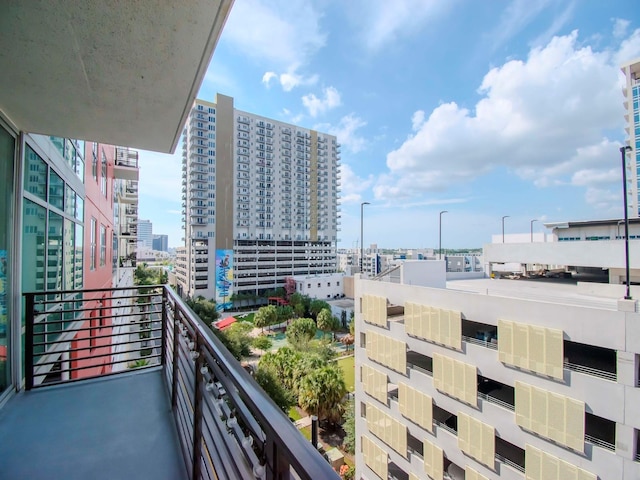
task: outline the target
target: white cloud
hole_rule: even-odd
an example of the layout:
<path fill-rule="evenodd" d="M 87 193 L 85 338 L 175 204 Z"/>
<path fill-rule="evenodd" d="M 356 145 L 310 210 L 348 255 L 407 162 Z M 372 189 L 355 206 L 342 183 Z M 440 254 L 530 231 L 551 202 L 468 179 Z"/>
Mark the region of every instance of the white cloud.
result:
<path fill-rule="evenodd" d="M 412 117 L 412 129 L 413 131 L 417 131 L 421 128 L 424 123 L 425 119 L 425 113 L 423 110 L 419 110 L 415 112 L 414 113 Z"/>
<path fill-rule="evenodd" d="M 242 53 L 268 69 L 261 80 L 268 86 L 273 79 L 278 80 L 285 91 L 289 91 L 296 86 L 314 84 L 318 78 L 313 75 L 303 75 L 297 72 L 306 65 L 311 57 L 326 44 L 326 34 L 320 30 L 320 14 L 311 0 L 237 0 L 234 5 L 225 27 L 222 41 L 228 41 Z"/>
<path fill-rule="evenodd" d="M 365 127 L 367 123 L 352 113 L 341 118 L 337 125 L 325 124 L 314 125 L 314 129 L 331 134 L 336 136 L 338 141 L 341 145 L 352 153 L 357 153 L 364 150 L 366 143 L 364 138 L 356 133 L 360 128 Z"/>
<path fill-rule="evenodd" d="M 604 181 L 617 159 L 615 152 L 617 143 L 604 137 L 606 132 L 621 129 L 623 122 L 617 54 L 611 51 L 597 52 L 587 46 L 578 46 L 576 31 L 567 36 L 555 37 L 544 47 L 532 48 L 526 61 L 513 60 L 490 70 L 485 76 L 478 91 L 483 96 L 473 110 L 460 107 L 454 102 L 442 104 L 432 111 L 426 120 L 419 122 L 423 115 L 416 111 L 412 119 L 413 131 L 399 148 L 387 155 L 388 174 L 381 176 L 374 190 L 378 198 L 397 198 L 443 189 L 459 181 L 475 178 L 498 166 L 505 167 L 540 186 L 563 184 L 590 185 Z M 581 170 L 591 170 L 575 177 L 572 175 Z"/>
<path fill-rule="evenodd" d="M 545 44 L 565 26 L 571 19 L 575 9 L 576 1 L 574 0 L 569 2 L 561 12 L 553 15 L 553 20 L 549 27 L 535 38 L 530 44 L 530 46 L 537 46 Z"/>
<path fill-rule="evenodd" d="M 308 111 L 311 117 L 315 117 L 341 105 L 341 98 L 339 93 L 336 88 L 330 86 L 323 89 L 323 98 L 319 98 L 314 94 L 312 93 L 302 96 L 302 102 L 304 106 Z"/>
<path fill-rule="evenodd" d="M 614 37 L 621 38 L 625 36 L 628 28 L 630 24 L 629 20 L 617 18 L 612 19 L 614 23 L 613 32 Z"/>
<path fill-rule="evenodd" d="M 437 18 L 451 7 L 454 1 L 426 0 L 395 0 L 391 2 L 384 0 L 349 0 L 348 7 L 351 21 L 356 24 L 363 42 L 368 49 L 374 51 L 391 43 L 399 37 L 410 35 L 418 30 L 431 20 Z"/>
<path fill-rule="evenodd" d="M 374 181 L 373 175 L 370 174 L 367 178 L 360 177 L 356 175 L 348 164 L 343 163 L 340 167 L 341 181 L 341 204 L 356 203 L 360 203 L 362 200 L 362 193 L 372 185 Z"/>
<path fill-rule="evenodd" d="M 616 60 L 617 64 L 621 64 L 637 58 L 640 56 L 640 29 L 636 29 L 629 37 L 622 42 L 619 50 L 616 55 Z"/>
<path fill-rule="evenodd" d="M 318 76 L 316 75 L 305 76 L 295 73 L 295 71 L 279 74 L 270 71 L 265 73 L 263 76 L 262 81 L 267 87 L 271 87 L 271 81 L 274 80 L 280 84 L 283 90 L 287 92 L 298 86 L 312 85 L 316 84 L 318 80 Z"/>

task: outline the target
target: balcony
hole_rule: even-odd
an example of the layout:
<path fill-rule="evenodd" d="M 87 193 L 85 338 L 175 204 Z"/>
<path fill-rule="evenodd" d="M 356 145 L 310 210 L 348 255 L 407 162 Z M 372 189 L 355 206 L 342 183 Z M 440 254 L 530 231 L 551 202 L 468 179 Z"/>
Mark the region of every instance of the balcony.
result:
<path fill-rule="evenodd" d="M 25 390 L 14 396 L 1 411 L 0 436 L 11 441 L 0 443 L 0 456 L 3 460 L 3 474 L 10 478 L 102 478 L 173 479 L 188 478 L 273 479 L 277 478 L 324 479 L 339 478 L 330 466 L 268 397 L 212 333 L 169 287 L 155 286 L 139 288 L 25 294 Z M 97 297 L 103 300 L 98 315 L 93 307 Z"/>

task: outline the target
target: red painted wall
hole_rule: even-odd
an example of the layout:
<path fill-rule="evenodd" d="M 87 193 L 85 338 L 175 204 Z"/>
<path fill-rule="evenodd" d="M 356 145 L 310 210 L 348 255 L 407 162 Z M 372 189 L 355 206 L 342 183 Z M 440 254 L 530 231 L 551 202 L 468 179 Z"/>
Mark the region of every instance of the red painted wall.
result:
<path fill-rule="evenodd" d="M 85 142 L 85 174 L 84 235 L 83 249 L 84 253 L 83 265 L 84 289 L 107 289 L 113 287 L 113 239 L 114 231 L 113 190 L 115 155 L 115 146 L 98 144 L 96 151 L 96 175 L 94 179 L 94 143 Z M 83 368 L 72 372 L 72 378 L 79 378 L 93 376 L 111 372 L 111 339 L 97 337 L 110 335 L 112 330 L 112 322 L 110 318 L 111 312 L 110 293 L 86 293 L 84 305 L 86 321 L 82 328 L 92 327 L 90 331 L 79 332 L 72 343 L 71 368 Z M 100 265 L 100 225 L 106 226 L 106 256 L 104 265 Z M 95 267 L 91 268 L 91 218 L 96 219 L 95 244 Z M 102 171 L 102 156 L 103 152 L 107 160 L 106 183 L 106 195 L 101 191 Z M 85 350 L 75 351 L 76 348 L 88 348 Z"/>

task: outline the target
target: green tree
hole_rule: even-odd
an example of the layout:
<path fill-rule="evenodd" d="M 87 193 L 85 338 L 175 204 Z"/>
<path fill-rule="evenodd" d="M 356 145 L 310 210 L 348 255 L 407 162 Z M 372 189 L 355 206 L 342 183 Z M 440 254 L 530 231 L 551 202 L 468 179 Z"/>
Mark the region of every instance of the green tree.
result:
<path fill-rule="evenodd" d="M 262 356 L 259 362 L 259 368 L 265 368 L 270 370 L 286 389 L 292 391 L 297 389 L 297 368 L 302 359 L 302 354 L 289 347 L 283 347 L 274 352 L 269 352 Z"/>
<path fill-rule="evenodd" d="M 318 329 L 322 330 L 325 334 L 333 330 L 337 327 L 336 322 L 329 309 L 323 309 L 318 313 L 317 318 L 317 325 Z"/>
<path fill-rule="evenodd" d="M 349 400 L 345 406 L 345 414 L 344 418 L 345 420 L 342 426 L 346 434 L 343 441 L 343 446 L 346 452 L 351 454 L 355 454 L 356 437 L 355 426 L 355 405 L 354 400 Z"/>
<path fill-rule="evenodd" d="M 187 304 L 193 311 L 208 327 L 212 328 L 212 324 L 219 318 L 219 313 L 216 309 L 216 305 L 215 301 L 206 299 L 202 296 L 198 296 L 194 298 L 185 300 Z"/>
<path fill-rule="evenodd" d="M 290 345 L 297 350 L 302 350 L 307 346 L 311 339 L 315 337 L 317 328 L 315 322 L 309 318 L 298 318 L 291 323 L 287 328 L 286 333 L 286 337 Z"/>
<path fill-rule="evenodd" d="M 272 347 L 273 343 L 272 342 L 268 337 L 264 336 L 258 336 L 258 337 L 253 338 L 251 346 L 255 348 L 264 351 L 268 350 Z"/>
<path fill-rule="evenodd" d="M 265 327 L 270 326 L 275 324 L 278 318 L 278 314 L 275 306 L 269 305 L 259 308 L 254 317 L 255 326 L 261 328 L 263 332 Z"/>
<path fill-rule="evenodd" d="M 291 406 L 295 405 L 295 401 L 291 394 L 281 386 L 282 385 L 275 375 L 268 368 L 258 368 L 255 373 L 254 378 L 256 381 L 265 392 L 278 406 L 283 412 L 287 413 Z"/>
<path fill-rule="evenodd" d="M 309 311 L 310 314 L 312 318 L 316 319 L 318 314 L 324 309 L 328 309 L 331 310 L 330 305 L 326 302 L 322 300 L 316 299 L 315 299 L 310 302 Z"/>
<path fill-rule="evenodd" d="M 341 327 L 343 328 L 347 328 L 347 315 L 346 310 L 341 310 Z"/>
<path fill-rule="evenodd" d="M 282 323 L 287 322 L 294 316 L 294 312 L 293 308 L 289 305 L 284 305 L 286 306 L 281 306 L 277 307 L 277 323 Z"/>
<path fill-rule="evenodd" d="M 250 356 L 251 352 L 250 348 L 252 340 L 249 333 L 252 328 L 251 323 L 242 322 L 238 322 L 231 325 L 222 331 L 215 328 L 212 329 L 214 333 L 218 337 L 233 356 L 238 360 Z"/>
<path fill-rule="evenodd" d="M 339 423 L 342 417 L 344 410 L 343 399 L 347 392 L 341 367 L 334 362 L 311 372 L 306 376 L 300 380 L 298 395 L 298 403 L 307 413 L 317 415 L 319 419 L 327 419 L 331 424 Z"/>

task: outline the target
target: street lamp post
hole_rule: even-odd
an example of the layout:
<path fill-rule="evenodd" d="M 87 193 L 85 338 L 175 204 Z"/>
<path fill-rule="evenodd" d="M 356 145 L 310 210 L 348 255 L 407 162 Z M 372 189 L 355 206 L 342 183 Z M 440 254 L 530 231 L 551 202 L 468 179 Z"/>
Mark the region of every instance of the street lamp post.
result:
<path fill-rule="evenodd" d="M 440 211 L 439 214 L 439 258 L 441 261 L 442 257 L 442 238 L 441 234 L 442 230 L 442 216 L 444 213 L 448 213 L 448 211 L 444 210 L 446 211 Z"/>
<path fill-rule="evenodd" d="M 632 299 L 630 292 L 630 278 L 629 255 L 629 226 L 628 215 L 627 192 L 626 165 L 626 154 L 633 149 L 629 146 L 620 147 L 622 167 L 623 191 L 624 218 L 625 230 L 624 228 L 625 236 L 625 263 L 626 285 L 626 292 L 625 299 Z"/>
<path fill-rule="evenodd" d="M 504 221 L 506 218 L 510 218 L 509 214 L 504 216 L 502 216 L 502 243 L 506 242 L 505 241 L 505 234 Z"/>
<path fill-rule="evenodd" d="M 532 219 L 530 222 L 530 235 L 531 243 L 533 243 L 533 223 L 539 221 L 536 219 Z M 504 244 L 504 239 L 503 242 Z"/>
<path fill-rule="evenodd" d="M 361 205 L 361 233 L 360 244 L 361 242 L 360 249 L 360 273 L 363 273 L 364 260 L 363 257 L 363 219 L 364 205 L 370 205 L 370 203 L 368 202 L 362 202 Z"/>

